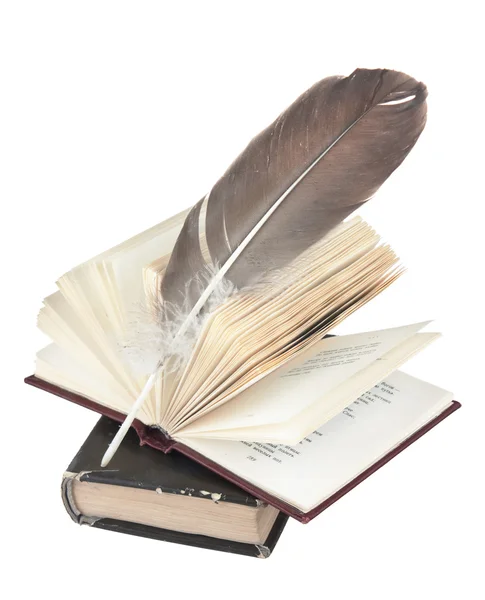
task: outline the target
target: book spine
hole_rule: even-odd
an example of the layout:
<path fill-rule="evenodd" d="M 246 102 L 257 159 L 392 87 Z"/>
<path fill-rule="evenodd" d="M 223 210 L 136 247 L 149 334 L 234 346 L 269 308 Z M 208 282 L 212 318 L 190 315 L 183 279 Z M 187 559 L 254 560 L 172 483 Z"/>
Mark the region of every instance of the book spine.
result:
<path fill-rule="evenodd" d="M 97 517 L 87 517 L 80 512 L 76 505 L 74 498 L 73 489 L 74 483 L 82 474 L 80 474 L 65 472 L 61 484 L 61 495 L 64 506 L 67 512 L 73 521 L 78 524 L 85 524 L 92 525 L 100 519 Z"/>
<path fill-rule="evenodd" d="M 169 453 L 177 443 L 171 438 L 164 432 L 157 428 L 151 428 L 144 425 L 137 420 L 133 425 L 133 426 L 140 439 L 140 445 L 147 445 L 164 453 Z"/>

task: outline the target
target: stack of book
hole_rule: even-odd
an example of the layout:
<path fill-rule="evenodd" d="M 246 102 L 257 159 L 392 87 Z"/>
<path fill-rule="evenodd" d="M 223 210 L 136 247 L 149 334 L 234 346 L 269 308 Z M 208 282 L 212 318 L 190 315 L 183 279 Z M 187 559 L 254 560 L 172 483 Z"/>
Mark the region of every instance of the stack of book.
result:
<path fill-rule="evenodd" d="M 101 413 L 102 417 L 67 470 L 62 487 L 65 506 L 75 521 L 114 531 L 266 558 L 275 546 L 289 516 L 305 524 L 459 407 L 449 392 L 397 370 L 402 363 L 436 339 L 440 334 L 421 331 L 428 322 L 351 335 L 323 337 L 250 387 L 238 393 L 233 402 L 222 402 L 210 411 L 192 409 L 194 417 L 185 427 L 170 429 L 166 416 L 174 405 L 173 397 L 162 401 L 161 417 L 156 420 L 158 400 L 164 389 L 155 390 L 107 468 L 100 469 L 102 457 L 125 418 L 139 382 L 134 371 L 131 380 L 123 350 L 110 345 L 120 331 L 118 324 L 122 310 L 139 301 L 152 285 L 160 265 L 159 248 L 172 244 L 183 221 L 184 213 L 73 269 L 59 280 L 59 290 L 45 300 L 39 316 L 39 326 L 54 342 L 38 353 L 36 373 L 25 382 Z M 347 239 L 367 226 L 357 218 L 346 225 Z M 140 270 L 140 277 L 126 278 L 123 263 Z M 198 381 L 210 379 L 211 371 L 203 373 L 200 363 Z M 185 408 L 179 402 L 172 423 Z M 193 356 L 191 370 L 198 364 Z M 236 338 L 243 334 L 236 328 Z"/>
<path fill-rule="evenodd" d="M 307 523 L 459 407 L 451 393 L 397 370 L 440 335 L 425 330 L 427 322 L 342 336 L 328 334 L 336 325 L 391 285 L 403 273 L 396 255 L 366 222 L 350 214 L 369 199 L 406 156 L 425 127 L 426 87 L 408 76 L 394 71 L 357 69 L 349 78 L 331 77 L 316 84 L 254 140 L 204 198 L 193 207 L 69 271 L 58 282 L 58 291 L 45 299 L 37 323 L 53 342 L 38 353 L 35 373 L 26 382 L 103 414 L 65 474 L 62 487 L 65 507 L 75 521 L 104 529 L 266 558 L 271 553 L 289 517 Z"/>

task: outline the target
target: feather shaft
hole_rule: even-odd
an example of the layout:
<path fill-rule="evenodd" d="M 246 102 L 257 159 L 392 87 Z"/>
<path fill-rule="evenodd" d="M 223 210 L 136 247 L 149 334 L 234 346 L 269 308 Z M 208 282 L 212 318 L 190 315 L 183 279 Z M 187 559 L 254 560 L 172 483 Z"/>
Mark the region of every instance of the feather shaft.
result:
<path fill-rule="evenodd" d="M 368 200 L 405 158 L 420 135 L 426 120 L 426 86 L 403 73 L 382 69 L 358 69 L 348 77 L 330 77 L 319 82 L 302 95 L 266 129 L 253 140 L 206 196 L 195 205 L 188 215 L 174 248 L 161 284 L 160 323 L 168 332 L 166 345 L 157 365 L 111 445 L 115 448 L 107 453 L 109 460 L 143 404 L 171 352 L 176 353 L 181 341 L 193 335 L 200 314 L 208 313 L 223 296 L 214 293 L 228 281 L 238 288 L 244 288 L 288 265 Z M 200 286 L 200 276 L 211 262 L 214 268 Z"/>
<path fill-rule="evenodd" d="M 125 436 L 132 424 L 136 416 L 146 399 L 156 380 L 157 372 L 154 372 L 147 381 L 141 393 L 137 399 L 130 412 L 124 420 L 117 433 L 108 447 L 102 459 L 101 464 L 103 468 L 107 466 L 118 449 Z"/>

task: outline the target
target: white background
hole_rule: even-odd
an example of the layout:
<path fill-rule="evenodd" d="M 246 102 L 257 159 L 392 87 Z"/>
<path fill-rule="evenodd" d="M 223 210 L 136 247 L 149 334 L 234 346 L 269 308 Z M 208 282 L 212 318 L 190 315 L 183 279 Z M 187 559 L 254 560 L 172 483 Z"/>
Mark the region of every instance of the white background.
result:
<path fill-rule="evenodd" d="M 483 52 L 478 2 L 233 2 L 13 1 L 0 3 L 1 229 L 1 335 L 2 395 L 1 472 L 3 576 L 0 589 L 11 585 L 10 597 L 132 598 L 136 597 L 257 598 L 297 598 L 304 595 L 334 599 L 483 598 L 483 538 L 484 415 L 483 274 L 483 66 L 478 58 Z M 409 273 L 387 293 L 346 322 L 340 332 L 363 331 L 433 318 L 445 337 L 407 365 L 408 372 L 454 391 L 464 408 L 308 525 L 290 522 L 272 557 L 265 561 L 145 540 L 73 525 L 62 506 L 58 489 L 63 471 L 98 417 L 94 414 L 22 384 L 22 378 L 32 372 L 35 351 L 45 342 L 34 326 L 42 298 L 54 290 L 55 279 L 68 269 L 199 200 L 246 143 L 306 88 L 324 76 L 350 73 L 356 66 L 395 68 L 424 81 L 429 87 L 429 123 L 415 150 L 361 214 L 394 245 Z"/>

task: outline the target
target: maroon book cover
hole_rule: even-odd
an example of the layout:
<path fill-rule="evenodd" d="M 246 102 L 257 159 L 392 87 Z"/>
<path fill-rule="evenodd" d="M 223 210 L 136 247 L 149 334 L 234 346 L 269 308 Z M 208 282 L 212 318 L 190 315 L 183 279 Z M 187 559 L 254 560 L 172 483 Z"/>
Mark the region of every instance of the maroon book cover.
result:
<path fill-rule="evenodd" d="M 440 414 L 414 433 L 350 482 L 309 512 L 304 513 L 261 489 L 253 485 L 183 444 L 168 438 L 159 430 L 145 425 L 136 419 L 132 425 L 139 437 L 141 445 L 148 445 L 165 453 L 175 450 L 190 458 L 235 484 L 245 491 L 275 507 L 285 514 L 303 523 L 307 523 L 355 487 L 451 414 L 461 407 L 460 402 L 455 401 Z M 126 415 L 108 408 L 84 397 L 59 387 L 33 375 L 25 378 L 25 383 L 44 390 L 99 413 L 121 423 L 125 420 Z"/>

